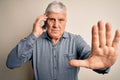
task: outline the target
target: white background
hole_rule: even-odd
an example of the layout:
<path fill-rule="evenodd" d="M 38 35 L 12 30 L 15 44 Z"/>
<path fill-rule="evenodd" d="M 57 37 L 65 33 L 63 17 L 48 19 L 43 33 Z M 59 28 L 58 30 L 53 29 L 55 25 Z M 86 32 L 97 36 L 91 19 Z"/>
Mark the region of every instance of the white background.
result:
<path fill-rule="evenodd" d="M 38 16 L 43 14 L 49 2 L 54 1 L 52 0 L 0 0 L 0 80 L 32 80 L 32 69 L 30 63 L 27 63 L 19 68 L 17 68 L 13 70 L 8 69 L 6 66 L 6 60 L 7 56 L 12 48 L 14 48 L 16 45 L 20 40 L 21 39 L 27 36 L 31 33 L 34 21 Z M 109 22 L 112 24 L 113 34 L 114 35 L 115 30 L 119 28 L 120 28 L 120 0 L 59 0 L 61 1 L 65 4 L 66 4 L 68 11 L 68 20 L 66 28 L 66 31 L 68 31 L 75 34 L 80 34 L 90 46 L 91 44 L 91 26 L 97 23 L 97 21 L 101 20 L 105 22 Z M 120 74 L 119 76 L 120 66 L 120 56 L 119 55 L 117 61 L 112 67 L 109 73 L 109 74 L 104 75 L 98 74 L 94 72 L 91 70 L 85 68 L 81 68 L 81 70 L 78 75 L 79 76 L 79 80 L 120 80 Z M 119 54 L 120 54 L 120 45 L 119 46 Z"/>

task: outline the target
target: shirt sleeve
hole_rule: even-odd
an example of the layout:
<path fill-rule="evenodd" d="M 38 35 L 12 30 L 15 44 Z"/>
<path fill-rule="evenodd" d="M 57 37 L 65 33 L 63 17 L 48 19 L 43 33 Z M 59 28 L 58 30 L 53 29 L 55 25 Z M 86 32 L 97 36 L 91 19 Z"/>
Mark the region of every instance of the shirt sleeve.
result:
<path fill-rule="evenodd" d="M 30 60 L 32 56 L 33 48 L 35 41 L 36 43 L 37 38 L 31 33 L 29 36 L 21 40 L 14 49 L 12 49 L 8 56 L 6 63 L 6 66 L 11 69 L 18 67 Z"/>
<path fill-rule="evenodd" d="M 78 35 L 76 38 L 76 46 L 78 47 L 76 47 L 78 55 L 79 55 L 79 59 L 87 59 L 89 57 L 91 49 L 89 45 L 84 41 L 82 37 Z M 109 68 L 101 69 L 92 70 L 100 74 L 105 74 L 109 72 L 110 70 L 110 66 Z"/>
<path fill-rule="evenodd" d="M 77 54 L 79 55 L 79 59 L 85 59 L 89 57 L 91 49 L 90 47 L 84 40 L 80 35 L 77 35 L 75 39 L 76 40 L 76 44 Z"/>

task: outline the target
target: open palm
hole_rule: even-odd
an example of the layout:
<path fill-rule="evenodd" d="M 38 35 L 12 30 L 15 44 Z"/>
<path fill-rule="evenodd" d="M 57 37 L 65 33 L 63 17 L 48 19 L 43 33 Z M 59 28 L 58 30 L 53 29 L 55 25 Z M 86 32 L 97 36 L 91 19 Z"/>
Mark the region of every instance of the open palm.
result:
<path fill-rule="evenodd" d="M 100 21 L 99 20 L 98 25 L 94 25 L 92 29 L 92 48 L 90 56 L 85 60 L 72 60 L 70 61 L 70 65 L 73 66 L 86 67 L 92 69 L 99 69 L 106 68 L 112 66 L 115 62 L 117 58 L 118 52 L 118 43 L 120 39 L 120 31 L 118 30 L 117 29 L 114 37 L 114 39 L 112 39 L 112 35 L 111 26 L 109 23 L 106 23 L 105 28 L 103 23 L 104 22 Z"/>

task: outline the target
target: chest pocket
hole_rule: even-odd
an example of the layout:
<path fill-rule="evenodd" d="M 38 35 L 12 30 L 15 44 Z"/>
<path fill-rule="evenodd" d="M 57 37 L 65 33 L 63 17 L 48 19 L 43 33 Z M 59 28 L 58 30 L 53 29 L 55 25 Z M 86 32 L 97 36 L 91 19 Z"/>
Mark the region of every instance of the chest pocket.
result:
<path fill-rule="evenodd" d="M 66 68 L 71 69 L 75 67 L 70 66 L 69 63 L 70 60 L 75 59 L 77 58 L 75 54 L 73 54 L 67 53 L 69 54 L 64 54 L 65 66 Z"/>
<path fill-rule="evenodd" d="M 65 80 L 75 80 L 75 77 L 77 68 L 75 67 L 73 67 L 69 65 L 69 61 L 73 59 L 76 59 L 76 55 L 71 53 L 67 53 L 69 54 L 64 54 L 64 63 L 65 61 L 64 67 L 65 65 L 64 72 L 64 77 L 65 75 L 67 79 Z"/>
<path fill-rule="evenodd" d="M 73 59 L 77 59 L 77 55 L 76 51 L 75 40 L 74 41 L 73 37 L 71 37 L 68 42 L 67 50 L 68 48 L 67 53 L 64 54 L 64 59 L 66 64 L 64 65 L 68 68 L 75 68 L 69 65 L 69 61 Z"/>

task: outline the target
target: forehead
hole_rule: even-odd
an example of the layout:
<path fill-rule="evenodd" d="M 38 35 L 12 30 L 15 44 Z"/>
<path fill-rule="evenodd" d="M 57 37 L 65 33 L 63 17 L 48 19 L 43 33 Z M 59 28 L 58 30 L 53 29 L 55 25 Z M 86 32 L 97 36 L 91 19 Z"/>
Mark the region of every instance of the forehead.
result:
<path fill-rule="evenodd" d="M 48 17 L 53 18 L 66 18 L 66 11 L 63 11 L 58 13 L 54 12 L 48 12 L 47 15 Z"/>

